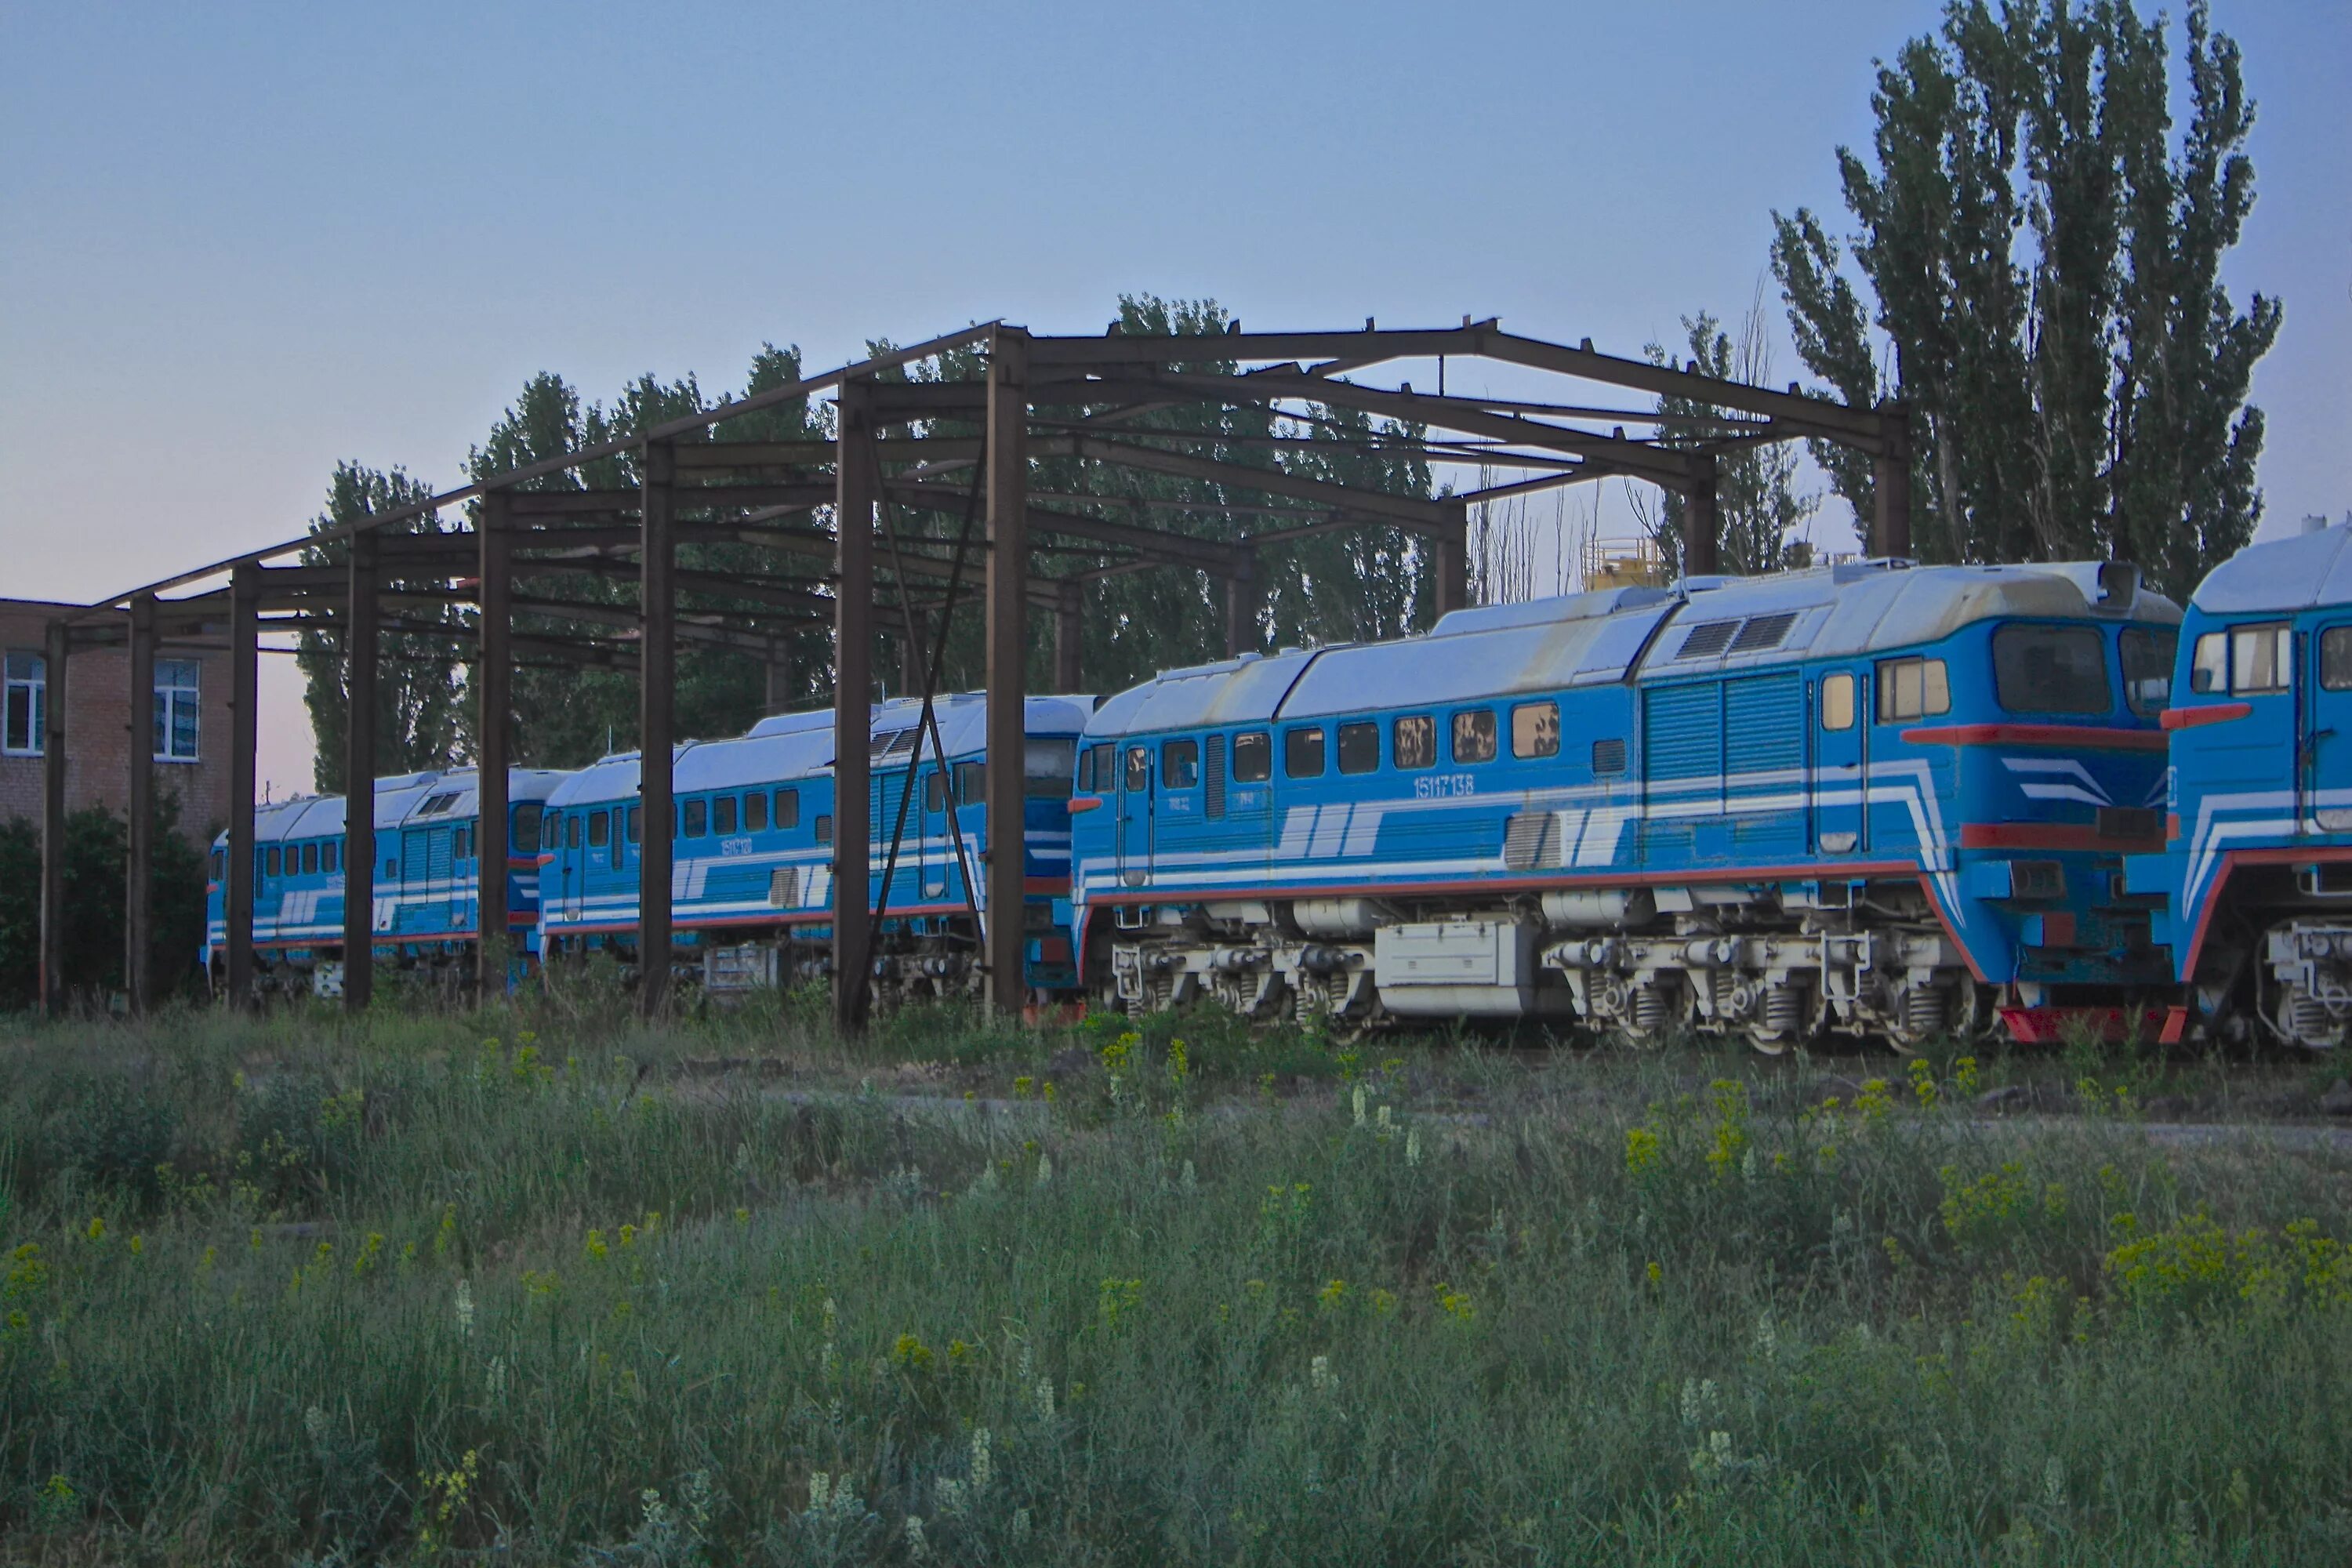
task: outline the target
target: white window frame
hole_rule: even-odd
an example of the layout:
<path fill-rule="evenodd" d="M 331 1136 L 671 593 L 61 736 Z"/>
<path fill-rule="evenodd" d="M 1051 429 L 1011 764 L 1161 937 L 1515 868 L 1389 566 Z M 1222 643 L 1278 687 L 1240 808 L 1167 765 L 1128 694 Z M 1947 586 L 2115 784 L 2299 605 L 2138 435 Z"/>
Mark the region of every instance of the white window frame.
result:
<path fill-rule="evenodd" d="M 202 736 L 201 660 L 157 659 L 154 665 L 153 718 L 155 743 L 152 753 L 155 762 L 193 764 L 202 761 Z M 179 730 L 175 721 L 184 709 L 193 720 L 190 727 L 192 749 L 184 754 L 176 751 Z"/>
<path fill-rule="evenodd" d="M 7 649 L 0 658 L 0 670 L 5 670 L 5 691 L 0 691 L 0 753 L 13 756 L 37 757 L 45 754 L 47 690 L 45 654 L 25 649 Z M 28 691 L 26 708 L 29 723 L 26 745 L 8 744 L 5 725 L 6 709 L 14 706 L 19 689 Z M 31 673 L 19 675 L 19 668 L 28 666 Z"/>

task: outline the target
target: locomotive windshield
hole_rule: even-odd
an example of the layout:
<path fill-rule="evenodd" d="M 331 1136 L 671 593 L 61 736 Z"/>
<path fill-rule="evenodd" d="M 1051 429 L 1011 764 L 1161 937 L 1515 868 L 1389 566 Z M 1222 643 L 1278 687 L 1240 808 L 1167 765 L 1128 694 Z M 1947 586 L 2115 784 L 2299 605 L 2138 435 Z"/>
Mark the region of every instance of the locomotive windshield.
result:
<path fill-rule="evenodd" d="M 1076 761 L 1077 742 L 1073 738 L 1044 738 L 1033 736 L 1026 739 L 1024 755 L 1024 795 L 1034 798 L 1066 798 L 1072 794 Z"/>
<path fill-rule="evenodd" d="M 1992 639 L 1998 700 L 2005 710 L 2020 713 L 2096 714 L 2110 711 L 2112 700 L 2103 632 L 2095 626 L 2015 624 L 1999 627 Z"/>
<path fill-rule="evenodd" d="M 2159 713 L 2168 702 L 2171 676 L 2177 651 L 2178 633 L 2172 629 L 2133 626 L 2122 630 L 2119 644 L 2126 700 L 2134 712 L 2147 718 Z"/>

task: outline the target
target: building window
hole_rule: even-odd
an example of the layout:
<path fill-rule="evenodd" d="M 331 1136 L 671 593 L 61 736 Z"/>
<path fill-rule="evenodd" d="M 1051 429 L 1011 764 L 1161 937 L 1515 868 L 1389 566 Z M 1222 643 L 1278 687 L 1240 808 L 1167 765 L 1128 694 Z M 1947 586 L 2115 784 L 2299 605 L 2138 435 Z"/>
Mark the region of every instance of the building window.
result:
<path fill-rule="evenodd" d="M 43 753 L 46 709 L 46 678 L 44 655 L 11 649 L 5 653 L 5 743 L 0 749 L 8 754 L 36 756 Z"/>
<path fill-rule="evenodd" d="M 192 763 L 199 761 L 200 704 L 200 664 L 194 660 L 158 660 L 154 663 L 153 726 L 153 755 L 156 761 Z"/>

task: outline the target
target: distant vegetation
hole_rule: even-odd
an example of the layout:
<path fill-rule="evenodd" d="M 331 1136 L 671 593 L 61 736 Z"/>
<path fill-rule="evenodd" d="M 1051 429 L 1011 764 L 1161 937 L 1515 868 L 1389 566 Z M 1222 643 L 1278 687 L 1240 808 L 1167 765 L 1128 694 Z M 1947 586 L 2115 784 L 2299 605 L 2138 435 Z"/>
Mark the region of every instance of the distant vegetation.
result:
<path fill-rule="evenodd" d="M 1689 1057 L 1345 1051 L 1309 1034 L 1244 1035 L 1213 1015 L 1027 1033 L 940 1012 L 905 1015 L 852 1050 L 787 1001 L 778 1008 L 648 1035 L 604 1014 L 341 1020 L 325 1008 L 244 1023 L 186 1014 L 132 1029 L 58 1026 L 7 1045 L 0 1067 L 0 1556 L 22 1561 L 687 1563 L 2343 1563 L 2352 1546 L 2352 1284 L 2341 1161 L 2216 1147 L 2164 1152 L 2139 1131 L 2129 1063 L 2078 1087 L 2095 1113 L 2050 1124 L 1981 1121 L 1972 1099 L 2011 1068 L 1950 1057 L 1859 1082 Z"/>

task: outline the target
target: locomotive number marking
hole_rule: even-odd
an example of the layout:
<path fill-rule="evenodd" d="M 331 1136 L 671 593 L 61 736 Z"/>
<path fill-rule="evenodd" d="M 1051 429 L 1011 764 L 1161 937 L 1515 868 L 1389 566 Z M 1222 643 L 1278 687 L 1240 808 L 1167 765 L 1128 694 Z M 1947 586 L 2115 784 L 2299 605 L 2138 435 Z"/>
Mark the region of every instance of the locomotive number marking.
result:
<path fill-rule="evenodd" d="M 1465 773 L 1424 776 L 1414 781 L 1415 798 L 1429 799 L 1472 795 L 1475 794 L 1476 776 Z"/>

